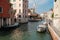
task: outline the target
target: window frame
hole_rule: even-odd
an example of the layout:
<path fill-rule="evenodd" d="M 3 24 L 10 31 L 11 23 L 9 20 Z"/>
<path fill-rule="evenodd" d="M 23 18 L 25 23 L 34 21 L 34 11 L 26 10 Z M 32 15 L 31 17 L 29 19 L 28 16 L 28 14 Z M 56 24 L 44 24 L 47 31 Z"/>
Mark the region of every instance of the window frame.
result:
<path fill-rule="evenodd" d="M 0 7 L 2 9 L 0 13 L 3 13 L 3 9 L 4 8 Z"/>

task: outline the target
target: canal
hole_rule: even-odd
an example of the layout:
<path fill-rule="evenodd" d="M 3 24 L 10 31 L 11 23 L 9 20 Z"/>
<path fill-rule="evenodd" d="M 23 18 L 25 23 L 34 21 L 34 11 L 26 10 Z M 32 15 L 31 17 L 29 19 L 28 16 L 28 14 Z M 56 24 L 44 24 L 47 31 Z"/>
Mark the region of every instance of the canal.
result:
<path fill-rule="evenodd" d="M 52 40 L 50 34 L 48 32 L 42 33 L 40 33 L 36 32 L 36 29 L 39 24 L 41 24 L 41 20 L 40 22 L 29 22 L 28 24 L 24 24 L 20 25 L 20 27 L 13 30 L 5 31 L 0 31 L 0 40 Z"/>

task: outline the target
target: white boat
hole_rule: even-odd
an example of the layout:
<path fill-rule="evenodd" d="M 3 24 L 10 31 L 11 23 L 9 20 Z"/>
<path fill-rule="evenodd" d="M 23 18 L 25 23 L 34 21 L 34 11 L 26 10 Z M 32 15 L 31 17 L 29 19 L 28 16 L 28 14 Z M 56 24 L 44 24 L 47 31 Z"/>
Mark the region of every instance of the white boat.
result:
<path fill-rule="evenodd" d="M 46 25 L 42 24 L 37 27 L 37 32 L 45 32 L 46 30 Z"/>
<path fill-rule="evenodd" d="M 47 26 L 48 26 L 48 23 L 46 22 L 42 23 Z"/>

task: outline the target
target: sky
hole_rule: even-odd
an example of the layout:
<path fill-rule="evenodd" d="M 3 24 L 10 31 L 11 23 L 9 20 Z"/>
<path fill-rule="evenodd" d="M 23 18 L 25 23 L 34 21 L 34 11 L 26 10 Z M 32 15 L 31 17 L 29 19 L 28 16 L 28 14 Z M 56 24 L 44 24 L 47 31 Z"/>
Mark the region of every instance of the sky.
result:
<path fill-rule="evenodd" d="M 29 8 L 34 8 L 33 4 L 34 6 L 34 2 L 36 4 L 35 7 L 36 5 L 35 9 L 36 7 L 36 12 L 39 13 L 47 12 L 48 11 L 52 8 L 53 8 L 53 1 L 55 0 L 29 0 Z"/>

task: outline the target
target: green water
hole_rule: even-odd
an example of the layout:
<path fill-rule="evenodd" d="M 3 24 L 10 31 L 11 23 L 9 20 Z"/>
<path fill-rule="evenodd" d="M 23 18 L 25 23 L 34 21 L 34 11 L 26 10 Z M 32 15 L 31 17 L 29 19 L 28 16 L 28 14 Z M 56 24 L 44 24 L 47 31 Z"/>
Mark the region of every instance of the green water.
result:
<path fill-rule="evenodd" d="M 0 31 L 0 40 L 52 40 L 50 34 L 48 32 L 42 33 L 40 33 L 36 32 L 36 27 L 41 23 L 39 22 L 30 22 L 27 24 L 22 24 L 20 27 L 13 30 L 5 31 Z"/>

